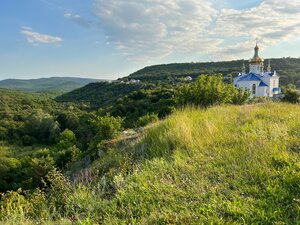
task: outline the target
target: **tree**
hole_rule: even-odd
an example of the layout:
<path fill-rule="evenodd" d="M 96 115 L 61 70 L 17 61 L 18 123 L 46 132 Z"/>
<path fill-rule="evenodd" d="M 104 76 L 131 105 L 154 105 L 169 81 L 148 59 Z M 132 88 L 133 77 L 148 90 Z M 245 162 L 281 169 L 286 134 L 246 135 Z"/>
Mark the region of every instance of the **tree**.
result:
<path fill-rule="evenodd" d="M 41 110 L 39 110 L 34 113 L 31 114 L 27 119 L 24 129 L 25 134 L 27 134 L 37 139 L 39 142 L 44 143 L 52 143 L 59 134 L 60 132 L 59 125 L 50 114 L 45 113 Z"/>
<path fill-rule="evenodd" d="M 58 115 L 57 120 L 60 125 L 60 127 L 62 130 L 69 129 L 74 131 L 78 126 L 79 124 L 79 119 L 77 115 L 75 113 L 71 112 L 63 112 Z"/>
<path fill-rule="evenodd" d="M 300 91 L 296 89 L 296 86 L 291 84 L 287 86 L 282 88 L 284 96 L 282 100 L 287 102 L 294 103 L 300 103 Z"/>
<path fill-rule="evenodd" d="M 249 96 L 248 92 L 240 89 L 236 89 L 232 84 L 225 84 L 221 74 L 217 75 L 201 75 L 195 83 L 181 86 L 176 94 L 176 98 L 179 105 L 193 104 L 199 106 L 206 107 L 226 103 L 242 104 L 247 100 Z"/>
<path fill-rule="evenodd" d="M 96 117 L 93 123 L 95 126 L 97 131 L 97 135 L 99 139 L 104 140 L 108 140 L 114 138 L 120 131 L 122 127 L 123 120 L 122 118 L 118 116 L 116 117 L 111 116 L 108 114 L 105 115 L 107 116 L 100 116 Z"/>
<path fill-rule="evenodd" d="M 246 90 L 244 91 L 243 89 L 239 88 L 237 88 L 234 92 L 232 96 L 232 103 L 237 105 L 241 105 L 245 103 L 249 98 L 250 96 L 250 91 Z"/>
<path fill-rule="evenodd" d="M 93 139 L 89 144 L 89 150 L 94 149 L 98 147 L 103 141 L 112 139 L 116 137 L 121 130 L 122 128 L 123 119 L 119 116 L 115 117 L 111 116 L 108 114 L 104 115 L 106 116 L 97 116 L 92 122 L 96 130 L 96 134 Z"/>
<path fill-rule="evenodd" d="M 55 159 L 57 165 L 61 168 L 65 167 L 68 163 L 75 161 L 78 156 L 80 151 L 79 150 L 76 146 L 76 137 L 74 133 L 70 130 L 66 129 L 61 133 L 57 139 L 57 143 L 52 149 L 52 154 Z"/>

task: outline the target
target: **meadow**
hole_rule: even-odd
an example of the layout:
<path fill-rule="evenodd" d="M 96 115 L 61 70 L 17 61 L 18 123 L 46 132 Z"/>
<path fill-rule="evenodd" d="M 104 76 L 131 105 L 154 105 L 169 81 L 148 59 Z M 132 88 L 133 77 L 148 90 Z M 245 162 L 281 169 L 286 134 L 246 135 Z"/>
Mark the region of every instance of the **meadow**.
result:
<path fill-rule="evenodd" d="M 240 106 L 225 105 L 201 109 L 189 107 L 176 111 L 164 120 L 148 126 L 141 135 L 134 139 L 115 139 L 102 148 L 104 154 L 89 166 L 89 179 L 72 183 L 56 170 L 51 171 L 44 180 L 45 186 L 29 193 L 21 190 L 9 192 L 1 197 L 0 223 L 5 224 L 146 224 L 299 224 L 300 215 L 300 106 L 284 103 L 266 103 Z"/>

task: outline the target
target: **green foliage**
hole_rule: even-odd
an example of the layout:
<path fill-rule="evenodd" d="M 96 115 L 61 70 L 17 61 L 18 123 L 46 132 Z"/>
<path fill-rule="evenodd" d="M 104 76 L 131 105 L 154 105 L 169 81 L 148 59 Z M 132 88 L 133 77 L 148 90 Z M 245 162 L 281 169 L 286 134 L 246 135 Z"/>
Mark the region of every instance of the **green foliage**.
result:
<path fill-rule="evenodd" d="M 116 137 L 121 130 L 122 128 L 123 119 L 120 117 L 113 117 L 108 114 L 104 116 L 99 116 L 97 117 L 92 121 L 94 126 L 95 126 L 97 132 L 96 134 L 96 138 L 98 142 L 102 141 L 103 140 L 108 140 Z"/>
<path fill-rule="evenodd" d="M 58 141 L 57 145 L 61 148 L 67 148 L 71 146 L 76 144 L 76 138 L 75 133 L 70 130 L 66 129 L 61 133 L 60 134 L 58 138 Z"/>
<path fill-rule="evenodd" d="M 14 187 L 14 178 L 14 177 L 10 175 L 13 174 L 17 171 L 21 169 L 21 162 L 17 159 L 10 157 L 1 156 L 0 159 L 0 175 L 1 173 L 0 180 L 0 192 L 3 191 L 8 190 L 12 188 L 12 186 Z"/>
<path fill-rule="evenodd" d="M 238 75 L 241 71 L 243 63 L 243 60 L 233 60 L 235 61 L 219 62 L 214 62 L 180 63 L 176 63 L 159 65 L 149 66 L 135 72 L 128 76 L 127 79 L 138 79 L 144 82 L 156 82 L 160 81 L 169 83 L 178 81 L 176 80 L 187 76 L 191 76 L 195 80 L 199 74 L 215 74 L 222 73 L 225 77 L 229 77 L 226 79 L 226 83 L 229 83 L 232 79 L 231 74 L 233 77 Z M 277 58 L 271 59 L 272 69 L 277 71 L 280 76 L 280 84 L 284 86 L 291 84 L 295 84 L 299 90 L 300 86 L 300 59 L 287 57 L 288 58 Z M 170 82 L 170 77 L 172 78 Z"/>
<path fill-rule="evenodd" d="M 55 102 L 47 96 L 43 94 L 25 93 L 16 91 L 0 89 L 0 139 L 4 143 L 0 142 L 0 162 L 2 162 L 2 166 L 0 166 L 0 191 L 15 190 L 19 188 L 30 189 L 40 186 L 42 178 L 54 167 L 66 168 L 68 164 L 76 160 L 81 151 L 77 148 L 77 142 L 75 133 L 78 131 L 79 118 L 82 118 L 85 113 L 79 110 L 75 105 L 65 104 L 59 104 Z M 91 127 L 86 127 L 79 132 L 88 133 Z M 60 130 L 64 127 L 68 127 L 74 131 L 66 130 L 60 134 Z M 61 124 L 57 121 L 59 116 Z"/>
<path fill-rule="evenodd" d="M 63 130 L 68 129 L 72 130 L 76 130 L 78 128 L 79 124 L 79 120 L 78 115 L 73 112 L 65 111 L 63 111 L 57 116 L 57 120 L 60 125 L 60 128 Z"/>
<path fill-rule="evenodd" d="M 185 105 L 192 104 L 198 106 L 208 107 L 209 106 L 227 103 L 243 104 L 249 97 L 249 94 L 246 90 L 245 92 L 240 89 L 236 89 L 232 84 L 226 84 L 223 82 L 222 75 L 201 75 L 195 83 L 190 84 L 181 86 L 178 91 L 176 97 L 179 105 Z"/>
<path fill-rule="evenodd" d="M 157 114 L 147 114 L 143 116 L 138 118 L 137 125 L 137 127 L 143 127 L 151 123 L 157 122 L 159 119 Z"/>
<path fill-rule="evenodd" d="M 68 93 L 62 95 L 57 97 L 56 100 L 59 102 L 65 102 L 82 103 L 86 107 L 93 109 L 104 108 L 109 107 L 115 104 L 118 99 L 123 97 L 135 91 L 142 89 L 148 89 L 154 86 L 150 84 L 129 84 L 117 82 L 109 83 L 99 82 L 97 83 L 92 83 Z"/>
<path fill-rule="evenodd" d="M 282 99 L 283 101 L 293 103 L 300 103 L 300 91 L 296 89 L 296 86 L 294 85 L 288 85 L 287 87 L 283 88 L 283 92 L 284 96 Z"/>
<path fill-rule="evenodd" d="M 43 178 L 50 170 L 54 168 L 55 164 L 54 159 L 48 154 L 42 154 L 38 150 L 36 155 L 27 156 L 18 158 L 4 156 L 0 156 L 0 164 L 1 162 L 0 171 L 1 174 L 0 179 L 0 193 L 9 190 L 15 190 L 21 187 L 27 189 L 31 189 L 41 185 L 41 178 Z"/>
<path fill-rule="evenodd" d="M 109 110 L 113 116 L 120 116 L 124 118 L 124 126 L 129 128 L 141 126 L 142 123 L 138 122 L 138 118 L 144 117 L 145 120 L 148 114 L 157 114 L 158 118 L 163 118 L 171 113 L 175 106 L 175 101 L 173 97 L 174 93 L 173 87 L 158 87 L 152 90 L 143 90 L 135 91 L 128 95 L 122 98 L 118 99 L 117 103 Z"/>
<path fill-rule="evenodd" d="M 29 116 L 26 121 L 24 129 L 24 133 L 26 133 L 37 140 L 39 140 L 43 143 L 53 143 L 53 142 L 58 136 L 60 132 L 59 124 L 58 124 L 50 114 L 45 113 L 42 111 L 37 111 Z"/>
<path fill-rule="evenodd" d="M 74 133 L 70 130 L 66 129 L 59 135 L 57 142 L 51 149 L 51 154 L 54 159 L 55 159 L 56 163 L 57 166 L 62 169 L 70 163 L 74 162 L 77 158 L 79 155 L 80 151 L 76 146 L 76 137 Z"/>
<path fill-rule="evenodd" d="M 205 109 L 188 108 L 177 111 L 164 121 L 153 126 L 134 142 L 118 143 L 115 150 L 111 147 L 103 157 L 93 163 L 91 170 L 100 172 L 89 185 L 72 184 L 59 172 L 52 170 L 46 178 L 42 189 L 36 189 L 33 194 L 20 191 L 3 194 L 0 203 L 0 220 L 4 225 L 10 221 L 19 224 L 25 221 L 31 224 L 70 224 L 74 223 L 101 224 L 297 224 L 300 219 L 299 201 L 300 197 L 300 151 L 298 141 L 300 137 L 300 111 L 298 105 L 279 103 L 265 103 L 245 106 L 221 106 Z"/>
<path fill-rule="evenodd" d="M 233 91 L 232 96 L 231 103 L 237 105 L 241 105 L 248 101 L 250 96 L 250 92 L 246 90 L 247 91 L 242 90 L 244 89 L 238 88 L 237 89 Z"/>

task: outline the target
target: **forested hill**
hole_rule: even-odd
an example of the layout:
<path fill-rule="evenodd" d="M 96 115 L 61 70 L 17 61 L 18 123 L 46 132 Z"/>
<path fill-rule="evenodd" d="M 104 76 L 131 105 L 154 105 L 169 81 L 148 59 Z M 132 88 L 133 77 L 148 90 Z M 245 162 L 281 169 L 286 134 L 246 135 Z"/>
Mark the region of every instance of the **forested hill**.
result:
<path fill-rule="evenodd" d="M 0 87 L 5 88 L 25 91 L 38 92 L 42 91 L 55 92 L 63 92 L 63 93 L 71 91 L 93 82 L 103 81 L 105 80 L 90 79 L 86 78 L 68 77 L 52 77 L 50 78 L 30 79 L 26 80 L 16 79 L 8 79 L 0 81 Z"/>
<path fill-rule="evenodd" d="M 92 108 L 109 107 L 115 104 L 118 99 L 124 97 L 132 92 L 137 91 L 143 89 L 150 89 L 155 86 L 151 84 L 139 83 L 135 84 L 131 84 L 116 82 L 111 83 L 105 82 L 99 82 L 97 83 L 92 83 L 80 88 L 70 92 L 57 97 L 56 100 L 60 102 L 64 102 L 87 103 Z"/>
<path fill-rule="evenodd" d="M 202 74 L 215 74 L 220 73 L 227 77 L 230 73 L 234 77 L 238 75 L 241 72 L 242 60 L 235 60 L 237 61 L 197 63 L 178 63 L 150 66 L 144 68 L 126 77 L 122 78 L 115 82 L 109 83 L 92 83 L 83 87 L 57 97 L 56 100 L 60 102 L 72 102 L 76 103 L 80 102 L 88 105 L 94 109 L 111 107 L 121 103 L 124 105 L 128 105 L 128 101 L 124 102 L 123 100 L 129 96 L 130 99 L 135 99 L 137 98 L 142 101 L 143 97 L 140 96 L 146 96 L 148 100 L 152 98 L 154 94 L 153 92 L 141 93 L 142 90 L 156 89 L 155 94 L 157 98 L 158 89 L 165 88 L 173 90 L 175 84 L 180 84 L 187 81 L 181 78 L 188 76 L 195 78 Z M 295 84 L 299 90 L 300 88 L 300 58 L 283 58 L 279 59 L 271 59 L 272 70 L 276 70 L 280 76 L 280 85 L 285 86 L 289 84 Z M 140 83 L 130 83 L 131 78 L 132 79 L 140 80 Z M 133 93 L 138 92 L 138 97 Z"/>
<path fill-rule="evenodd" d="M 128 78 L 131 79 L 138 79 L 142 81 L 167 80 L 176 77 L 187 76 L 196 77 L 200 74 L 208 74 L 221 73 L 224 75 L 232 74 L 233 77 L 238 75 L 241 71 L 243 60 L 236 60 L 234 61 L 213 62 L 193 63 L 175 63 L 171 64 L 157 65 L 146 67 L 131 74 Z M 271 63 L 272 69 L 277 71 L 280 75 L 281 79 L 281 85 L 286 85 L 290 83 L 294 84 L 300 89 L 300 58 L 289 58 L 275 58 L 271 59 Z M 248 62 L 245 60 L 246 70 L 248 70 Z M 267 66 L 267 58 L 264 65 Z"/>

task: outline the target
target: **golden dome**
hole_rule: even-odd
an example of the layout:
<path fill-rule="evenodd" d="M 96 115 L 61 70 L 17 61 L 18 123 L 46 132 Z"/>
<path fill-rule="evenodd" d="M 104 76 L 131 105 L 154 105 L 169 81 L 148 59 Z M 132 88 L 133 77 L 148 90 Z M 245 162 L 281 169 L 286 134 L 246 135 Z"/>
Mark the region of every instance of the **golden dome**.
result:
<path fill-rule="evenodd" d="M 249 62 L 251 64 L 259 64 L 263 62 L 264 61 L 263 59 L 259 57 L 258 53 L 259 49 L 258 45 L 256 44 L 255 48 L 254 49 L 255 53 L 253 57 Z"/>
<path fill-rule="evenodd" d="M 259 64 L 263 62 L 264 60 L 262 58 L 258 57 L 254 58 L 253 58 L 248 62 L 251 64 Z"/>

